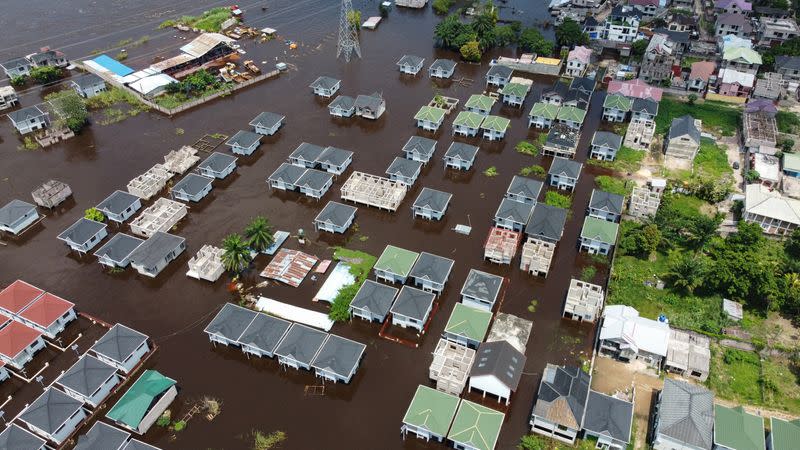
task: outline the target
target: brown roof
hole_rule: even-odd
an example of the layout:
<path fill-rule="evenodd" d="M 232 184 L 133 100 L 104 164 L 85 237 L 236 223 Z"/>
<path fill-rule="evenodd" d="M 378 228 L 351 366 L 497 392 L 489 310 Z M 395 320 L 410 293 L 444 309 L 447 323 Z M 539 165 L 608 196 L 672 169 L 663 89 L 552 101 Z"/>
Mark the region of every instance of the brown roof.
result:
<path fill-rule="evenodd" d="M 73 308 L 75 304 L 49 293 L 45 293 L 21 313 L 20 317 L 24 318 L 43 327 L 47 328 L 52 324 L 60 317 Z"/>
<path fill-rule="evenodd" d="M 694 62 L 691 67 L 690 79 L 700 79 L 706 83 L 710 77 L 716 69 L 716 64 L 711 61 L 700 61 L 698 62 Z"/>
<path fill-rule="evenodd" d="M 260 276 L 283 282 L 297 288 L 319 259 L 315 257 L 296 250 L 281 249 L 265 269 L 261 272 Z"/>
<path fill-rule="evenodd" d="M 42 333 L 19 322 L 11 321 L 5 327 L 0 330 L 0 353 L 13 360 L 24 349 L 31 345 L 37 339 L 42 335 Z"/>
<path fill-rule="evenodd" d="M 44 291 L 21 280 L 17 280 L 0 292 L 0 307 L 14 314 L 18 313 L 36 299 L 44 293 Z"/>

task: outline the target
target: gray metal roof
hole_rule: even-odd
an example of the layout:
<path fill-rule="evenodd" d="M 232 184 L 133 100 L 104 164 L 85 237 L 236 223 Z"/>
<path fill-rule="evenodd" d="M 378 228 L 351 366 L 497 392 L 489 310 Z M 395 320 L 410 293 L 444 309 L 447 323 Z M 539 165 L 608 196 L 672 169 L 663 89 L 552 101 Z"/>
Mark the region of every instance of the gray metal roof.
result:
<path fill-rule="evenodd" d="M 314 88 L 320 88 L 329 90 L 333 88 L 342 81 L 328 76 L 319 76 L 314 82 L 313 81 L 309 87 Z"/>
<path fill-rule="evenodd" d="M 548 97 L 557 96 L 563 99 L 566 97 L 570 89 L 568 83 L 559 79 L 555 81 L 552 87 L 544 89 L 542 93 L 542 97 Z"/>
<path fill-rule="evenodd" d="M 565 125 L 560 123 L 555 123 L 551 128 L 546 137 L 546 143 L 569 148 L 577 146 L 579 134 L 576 130 L 572 129 Z"/>
<path fill-rule="evenodd" d="M 230 138 L 224 143 L 229 146 L 234 146 L 234 145 L 242 147 L 247 148 L 261 141 L 262 135 L 251 131 L 240 130 Z"/>
<path fill-rule="evenodd" d="M 15 124 L 17 123 L 26 122 L 32 119 L 40 117 L 47 114 L 37 106 L 30 106 L 7 113 L 7 115 Z"/>
<path fill-rule="evenodd" d="M 349 96 L 339 95 L 333 101 L 329 103 L 328 108 L 332 109 L 337 107 L 345 110 L 349 110 L 355 107 L 355 99 Z"/>
<path fill-rule="evenodd" d="M 592 432 L 595 434 L 607 436 L 624 443 L 628 443 L 630 439 L 631 428 L 633 416 L 633 404 L 629 402 L 590 390 L 585 412 L 584 419 L 583 428 Z"/>
<path fill-rule="evenodd" d="M 116 233 L 110 240 L 94 253 L 95 256 L 100 257 L 105 256 L 115 262 L 120 262 L 130 256 L 132 252 L 144 242 L 142 239 L 122 233 Z"/>
<path fill-rule="evenodd" d="M 81 218 L 57 236 L 60 239 L 82 245 L 89 241 L 94 236 L 107 227 L 105 224 L 92 220 L 84 218 Z"/>
<path fill-rule="evenodd" d="M 455 61 L 448 59 L 437 59 L 430 65 L 430 70 L 435 70 L 437 69 L 445 71 L 449 71 L 454 69 L 457 64 Z"/>
<path fill-rule="evenodd" d="M 634 98 L 632 105 L 631 112 L 642 112 L 647 113 L 651 115 L 657 115 L 660 103 L 650 98 Z"/>
<path fill-rule="evenodd" d="M 274 113 L 270 112 L 262 112 L 251 121 L 248 125 L 254 126 L 259 125 L 266 128 L 271 128 L 283 121 L 285 117 L 284 115 Z"/>
<path fill-rule="evenodd" d="M 122 363 L 143 343 L 147 341 L 147 336 L 139 332 L 120 324 L 116 324 L 102 337 L 91 347 L 94 352 L 109 358 L 114 361 Z"/>
<path fill-rule="evenodd" d="M 594 78 L 580 77 L 575 77 L 570 84 L 570 90 L 576 90 L 587 93 L 591 93 L 595 90 L 596 81 Z"/>
<path fill-rule="evenodd" d="M 46 441 L 17 425 L 12 423 L 0 434 L 0 448 L 11 450 L 40 450 L 45 445 Z"/>
<path fill-rule="evenodd" d="M 301 363 L 309 365 L 318 352 L 328 335 L 327 333 L 296 323 L 294 323 L 279 344 L 274 353 L 277 355 L 290 358 Z"/>
<path fill-rule="evenodd" d="M 198 168 L 202 169 L 206 168 L 215 172 L 221 172 L 232 164 L 235 164 L 238 158 L 227 154 L 216 152 L 214 152 L 198 165 Z"/>
<path fill-rule="evenodd" d="M 351 306 L 358 309 L 366 310 L 375 315 L 384 318 L 388 313 L 398 292 L 397 288 L 378 283 L 371 280 L 366 280 L 357 293 L 351 302 Z"/>
<path fill-rule="evenodd" d="M 357 108 L 368 109 L 368 110 L 377 111 L 380 107 L 383 102 L 383 98 L 378 93 L 374 93 L 369 95 L 358 95 L 353 105 Z"/>
<path fill-rule="evenodd" d="M 73 450 L 119 450 L 126 442 L 130 435 L 130 433 L 121 430 L 117 428 L 98 421 L 92 427 L 85 435 L 78 437 L 77 444 Z"/>
<path fill-rule="evenodd" d="M 63 386 L 88 397 L 93 395 L 95 391 L 99 388 L 110 378 L 116 373 L 116 368 L 90 355 L 84 355 L 62 375 L 55 381 Z"/>
<path fill-rule="evenodd" d="M 621 215 L 624 201 L 624 197 L 618 194 L 610 193 L 602 190 L 594 189 L 590 198 L 589 207 Z"/>
<path fill-rule="evenodd" d="M 303 142 L 290 154 L 289 158 L 293 158 L 310 162 L 315 162 L 319 156 L 323 153 L 324 149 L 323 147 L 314 144 Z"/>
<path fill-rule="evenodd" d="M 418 174 L 422 167 L 423 163 L 419 161 L 407 159 L 408 158 L 395 157 L 391 164 L 386 170 L 386 174 L 400 175 L 401 176 L 412 178 Z"/>
<path fill-rule="evenodd" d="M 495 214 L 495 218 L 506 219 L 511 220 L 517 223 L 527 224 L 534 206 L 532 203 L 525 203 L 507 198 L 503 198 Z"/>
<path fill-rule="evenodd" d="M 410 277 L 429 280 L 435 283 L 444 284 L 447 280 L 454 264 L 454 260 L 425 252 L 421 252 L 414 265 L 409 273 Z"/>
<path fill-rule="evenodd" d="M 296 182 L 297 185 L 307 187 L 314 190 L 320 190 L 324 188 L 327 183 L 333 179 L 333 174 L 326 172 L 313 169 L 308 169 Z"/>
<path fill-rule="evenodd" d="M 209 334 L 218 335 L 230 341 L 237 341 L 242 334 L 256 317 L 258 313 L 254 311 L 227 302 L 203 331 Z"/>
<path fill-rule="evenodd" d="M 494 64 L 496 65 L 491 66 L 487 72 L 487 76 L 493 76 L 507 79 L 510 78 L 513 72 L 513 69 L 507 66 L 502 65 L 498 64 Z"/>
<path fill-rule="evenodd" d="M 562 208 L 555 207 L 538 202 L 534 209 L 525 231 L 528 236 L 534 237 L 545 238 L 549 240 L 558 241 L 562 236 L 567 215 L 567 210 Z"/>
<path fill-rule="evenodd" d="M 24 410 L 19 417 L 21 420 L 33 426 L 50 434 L 52 434 L 83 406 L 83 403 L 52 387 L 48 387 L 37 399 Z"/>
<path fill-rule="evenodd" d="M 131 254 L 131 262 L 149 268 L 155 267 L 159 263 L 164 260 L 169 253 L 173 251 L 186 240 L 182 237 L 159 231 L 152 235 Z"/>
<path fill-rule="evenodd" d="M 703 449 L 711 449 L 713 444 L 714 406 L 713 407 L 714 395 L 710 391 L 699 386 L 681 381 L 665 378 L 664 387 L 661 393 L 661 402 L 659 408 L 659 419 L 657 432 L 678 441 Z"/>
<path fill-rule="evenodd" d="M 421 154 L 421 155 L 432 156 L 435 150 L 436 141 L 428 138 L 417 136 L 412 136 L 403 147 L 402 150 L 404 152 L 415 152 Z"/>
<path fill-rule="evenodd" d="M 132 438 L 121 450 L 160 450 L 159 448 Z"/>
<path fill-rule="evenodd" d="M 497 298 L 503 283 L 503 277 L 491 274 L 475 269 L 471 269 L 461 291 L 461 295 L 466 295 L 475 298 L 494 302 Z"/>
<path fill-rule="evenodd" d="M 512 179 L 512 180 L 506 192 L 508 194 L 512 194 L 536 200 L 539 196 L 543 186 L 541 181 L 516 175 Z"/>
<path fill-rule="evenodd" d="M 18 58 L 13 58 L 5 61 L 0 64 L 4 69 L 9 70 L 16 69 L 20 67 L 31 67 L 32 63 L 23 57 L 16 57 Z"/>
<path fill-rule="evenodd" d="M 190 173 L 174 185 L 171 190 L 173 193 L 182 192 L 190 196 L 194 196 L 200 193 L 213 183 L 213 179 L 212 178 L 192 173 Z"/>
<path fill-rule="evenodd" d="M 444 156 L 446 158 L 455 158 L 460 159 L 466 161 L 474 161 L 475 158 L 479 150 L 479 147 L 459 142 L 453 142 L 449 147 L 447 151 Z"/>
<path fill-rule="evenodd" d="M 105 213 L 113 214 L 117 215 L 122 213 L 136 202 L 140 200 L 139 197 L 124 191 L 116 190 L 97 205 L 97 209 Z"/>
<path fill-rule="evenodd" d="M 555 421 L 571 428 L 581 429 L 584 412 L 586 406 L 591 378 L 589 374 L 577 367 L 565 366 L 556 366 L 548 363 L 544 371 L 542 381 L 539 387 L 537 399 L 532 414 Z M 565 417 L 567 413 L 570 417 Z"/>
<path fill-rule="evenodd" d="M 34 64 L 39 65 L 43 65 L 55 60 L 60 57 L 64 58 L 62 53 L 61 55 L 60 52 L 53 50 L 46 50 L 30 55 L 30 59 Z"/>
<path fill-rule="evenodd" d="M 331 334 L 327 339 L 312 362 L 312 367 L 334 373 L 344 377 L 349 377 L 355 370 L 358 365 L 366 347 L 364 344 L 347 339 Z"/>
<path fill-rule="evenodd" d="M 669 138 L 670 140 L 676 137 L 687 135 L 699 145 L 701 135 L 700 131 L 696 128 L 693 117 L 689 115 L 684 115 L 684 116 L 673 119 L 669 131 Z"/>
<path fill-rule="evenodd" d="M 346 163 L 348 159 L 352 158 L 354 153 L 351 151 L 329 146 L 325 148 L 321 154 L 316 158 L 316 162 L 322 164 L 327 164 L 336 166 L 340 166 Z"/>
<path fill-rule="evenodd" d="M 90 88 L 101 85 L 106 85 L 103 79 L 95 74 L 91 73 L 88 73 L 71 80 L 72 83 L 76 84 L 79 88 L 84 89 Z"/>
<path fill-rule="evenodd" d="M 424 61 L 424 58 L 414 55 L 403 55 L 396 65 L 408 65 L 414 67 L 421 65 Z"/>
<path fill-rule="evenodd" d="M 33 210 L 37 208 L 33 205 L 24 201 L 13 199 L 0 209 L 0 224 L 11 225 L 18 221 Z"/>
<path fill-rule="evenodd" d="M 424 187 L 414 202 L 412 207 L 425 208 L 429 208 L 437 212 L 441 212 L 445 211 L 452 197 L 452 194 Z"/>
<path fill-rule="evenodd" d="M 554 157 L 551 164 L 548 174 L 564 176 L 576 179 L 579 177 L 582 168 L 582 164 L 576 161 L 570 159 L 559 157 Z"/>
<path fill-rule="evenodd" d="M 343 226 L 348 223 L 357 211 L 356 207 L 332 201 L 329 201 L 328 203 L 316 217 L 313 222 L 329 223 L 338 227 Z"/>
<path fill-rule="evenodd" d="M 622 136 L 611 132 L 605 131 L 596 131 L 593 137 L 592 142 L 592 146 L 597 146 L 604 147 L 612 149 L 617 150 L 621 147 L 622 141 Z"/>
<path fill-rule="evenodd" d="M 576 107 L 584 110 L 588 109 L 588 108 L 592 93 L 588 91 L 570 88 L 564 97 L 564 103 L 575 103 Z"/>
<path fill-rule="evenodd" d="M 490 375 L 494 376 L 512 391 L 516 390 L 522 375 L 526 361 L 526 356 L 519 351 L 506 341 L 503 340 L 491 342 L 484 342 L 479 345 L 475 357 L 470 373 L 470 377 L 476 377 Z"/>
<path fill-rule="evenodd" d="M 435 298 L 435 294 L 427 292 L 408 286 L 403 286 L 391 309 L 392 313 L 408 317 L 422 321 L 426 318 L 426 314 L 430 311 L 433 302 Z"/>
<path fill-rule="evenodd" d="M 282 163 L 269 177 L 269 181 L 279 181 L 290 184 L 295 184 L 303 175 L 308 169 L 286 163 Z"/>
<path fill-rule="evenodd" d="M 259 312 L 253 319 L 238 339 L 240 344 L 252 346 L 264 351 L 272 353 L 286 332 L 291 326 L 291 322 Z"/>
<path fill-rule="evenodd" d="M 783 55 L 775 57 L 775 67 L 779 69 L 800 70 L 800 56 L 788 56 Z"/>

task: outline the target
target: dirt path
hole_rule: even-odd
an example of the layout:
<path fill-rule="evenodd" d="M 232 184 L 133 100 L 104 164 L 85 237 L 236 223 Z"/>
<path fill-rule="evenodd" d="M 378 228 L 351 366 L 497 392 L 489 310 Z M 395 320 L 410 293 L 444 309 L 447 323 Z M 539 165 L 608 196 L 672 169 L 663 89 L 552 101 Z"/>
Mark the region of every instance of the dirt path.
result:
<path fill-rule="evenodd" d="M 774 417 L 789 421 L 797 419 L 799 417 L 785 412 L 771 409 L 748 405 L 740 405 L 739 403 L 715 397 L 715 403 L 728 407 L 734 407 L 743 406 L 744 410 L 749 413 L 765 417 Z"/>

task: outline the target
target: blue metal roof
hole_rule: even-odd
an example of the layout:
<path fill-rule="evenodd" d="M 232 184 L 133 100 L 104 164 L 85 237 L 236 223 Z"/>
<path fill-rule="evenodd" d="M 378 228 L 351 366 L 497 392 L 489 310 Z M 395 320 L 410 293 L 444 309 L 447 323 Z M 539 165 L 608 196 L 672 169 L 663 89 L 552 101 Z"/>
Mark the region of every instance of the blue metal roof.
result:
<path fill-rule="evenodd" d="M 104 54 L 93 59 L 92 61 L 112 72 L 121 77 L 128 75 L 135 71 L 116 60 Z"/>

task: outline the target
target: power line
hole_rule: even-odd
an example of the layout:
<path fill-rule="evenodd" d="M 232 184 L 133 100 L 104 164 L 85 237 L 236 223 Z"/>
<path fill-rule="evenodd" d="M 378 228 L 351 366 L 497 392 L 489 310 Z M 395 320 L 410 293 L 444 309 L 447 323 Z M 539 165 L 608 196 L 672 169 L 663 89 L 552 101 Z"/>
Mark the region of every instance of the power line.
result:
<path fill-rule="evenodd" d="M 358 32 L 357 28 L 358 24 L 351 22 L 350 18 L 354 16 L 352 2 L 351 0 L 342 0 L 340 10 L 339 35 L 337 49 L 337 58 L 344 56 L 346 62 L 349 62 L 352 54 L 354 53 L 361 59 L 361 53 L 359 43 Z"/>

